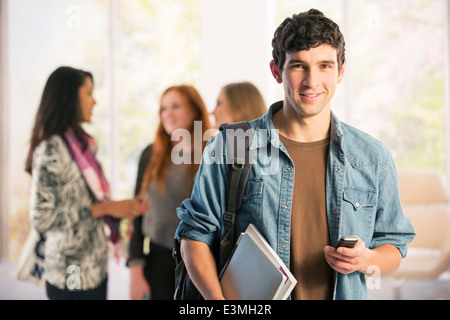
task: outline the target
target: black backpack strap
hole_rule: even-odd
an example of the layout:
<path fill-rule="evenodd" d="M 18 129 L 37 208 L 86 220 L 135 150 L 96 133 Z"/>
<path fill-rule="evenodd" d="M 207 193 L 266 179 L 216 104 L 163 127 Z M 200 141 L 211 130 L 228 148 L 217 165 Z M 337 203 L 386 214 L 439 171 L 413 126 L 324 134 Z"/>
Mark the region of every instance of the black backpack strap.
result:
<path fill-rule="evenodd" d="M 233 150 L 233 160 L 230 165 L 227 180 L 227 192 L 228 199 L 226 211 L 224 215 L 225 232 L 225 236 L 220 242 L 220 249 L 219 244 L 215 244 L 213 250 L 218 267 L 218 273 L 227 261 L 234 247 L 234 231 L 235 215 L 241 206 L 246 184 L 252 164 L 252 159 L 250 151 L 250 144 L 252 137 L 252 133 L 248 122 L 239 122 L 230 124 L 222 125 L 220 130 L 232 129 L 231 136 L 234 140 L 234 144 L 230 144 L 227 138 L 227 151 L 229 146 L 233 146 L 237 147 L 242 146 L 243 138 L 245 149 L 242 159 L 236 151 L 238 150 Z M 188 274 L 181 255 L 180 246 L 180 242 L 175 238 L 174 248 L 172 253 L 176 263 L 175 278 L 175 288 L 174 300 L 202 300 L 203 298 L 194 285 Z"/>
<path fill-rule="evenodd" d="M 231 130 L 226 132 L 227 138 L 226 142 L 227 146 L 227 161 L 233 163 L 230 163 L 227 184 L 227 207 L 224 214 L 225 235 L 220 244 L 220 267 L 224 266 L 228 259 L 234 247 L 234 232 L 235 216 L 241 206 L 245 188 L 252 164 L 252 157 L 250 151 L 250 145 L 252 137 L 252 132 L 247 121 L 221 125 L 220 130 Z M 245 148 L 241 151 L 239 148 Z"/>

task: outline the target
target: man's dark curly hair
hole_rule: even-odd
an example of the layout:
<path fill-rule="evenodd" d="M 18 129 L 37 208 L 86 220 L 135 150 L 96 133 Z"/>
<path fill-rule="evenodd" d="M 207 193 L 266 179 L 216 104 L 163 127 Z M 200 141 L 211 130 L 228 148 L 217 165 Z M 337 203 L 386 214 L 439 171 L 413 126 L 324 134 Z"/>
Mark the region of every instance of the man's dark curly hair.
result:
<path fill-rule="evenodd" d="M 308 50 L 317 47 L 322 44 L 328 44 L 336 48 L 337 52 L 338 66 L 340 70 L 345 61 L 345 40 L 337 24 L 328 18 L 320 11 L 316 9 L 310 9 L 309 11 L 296 14 L 291 17 L 286 18 L 282 24 L 276 29 L 272 43 L 273 51 L 272 53 L 274 61 L 281 73 L 282 72 L 286 57 L 286 52 L 295 51 Z"/>

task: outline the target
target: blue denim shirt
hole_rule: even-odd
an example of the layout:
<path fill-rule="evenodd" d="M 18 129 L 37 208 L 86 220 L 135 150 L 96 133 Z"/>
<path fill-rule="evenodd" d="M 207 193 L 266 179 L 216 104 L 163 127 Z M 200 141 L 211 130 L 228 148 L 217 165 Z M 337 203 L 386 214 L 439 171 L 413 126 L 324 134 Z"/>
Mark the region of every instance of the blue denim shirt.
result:
<path fill-rule="evenodd" d="M 412 225 L 403 212 L 400 201 L 396 168 L 389 150 L 378 141 L 366 134 L 340 121 L 332 114 L 330 143 L 326 181 L 327 217 L 331 246 L 335 246 L 339 238 L 344 235 L 356 235 L 364 241 L 367 247 L 372 248 L 388 243 L 397 247 L 404 258 L 407 252 L 407 245 L 415 236 Z M 267 114 L 250 122 L 254 134 L 250 149 L 253 153 L 253 164 L 247 184 L 241 209 L 236 216 L 236 236 L 245 230 L 249 223 L 253 223 L 261 232 L 283 261 L 288 267 L 290 260 L 290 222 L 295 170 L 294 165 L 287 151 L 281 142 L 272 122 L 272 115 L 283 107 L 283 102 L 278 102 L 271 106 Z M 177 210 L 180 221 L 175 237 L 180 240 L 183 236 L 212 245 L 214 241 L 223 236 L 224 224 L 222 217 L 226 206 L 226 184 L 228 164 L 225 142 L 227 133 L 221 131 L 206 146 L 195 183 L 191 198 L 185 200 Z M 368 299 L 365 275 L 359 272 L 355 272 L 345 275 L 335 272 L 334 299 Z"/>

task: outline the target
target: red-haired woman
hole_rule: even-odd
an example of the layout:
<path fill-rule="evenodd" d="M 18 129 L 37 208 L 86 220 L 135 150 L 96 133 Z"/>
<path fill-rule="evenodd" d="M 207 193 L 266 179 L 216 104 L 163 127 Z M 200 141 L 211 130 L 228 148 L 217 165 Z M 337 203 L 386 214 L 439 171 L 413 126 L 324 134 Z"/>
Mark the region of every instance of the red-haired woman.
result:
<path fill-rule="evenodd" d="M 208 139 L 203 139 L 211 128 L 208 111 L 203 100 L 197 90 L 189 85 L 180 85 L 171 87 L 165 90 L 160 99 L 160 121 L 154 142 L 144 149 L 140 159 L 135 191 L 136 195 L 146 196 L 150 203 L 150 207 L 145 214 L 133 221 L 133 232 L 130 242 L 129 258 L 127 262 L 131 274 L 130 293 L 131 299 L 173 300 L 175 263 L 172 254 L 175 233 L 179 220 L 176 213 L 176 209 L 182 201 L 190 196 L 192 189 L 195 175 L 199 166 L 199 159 Z M 201 130 L 202 139 L 195 139 L 194 129 Z M 149 249 L 145 250 L 145 242 L 150 239 Z"/>

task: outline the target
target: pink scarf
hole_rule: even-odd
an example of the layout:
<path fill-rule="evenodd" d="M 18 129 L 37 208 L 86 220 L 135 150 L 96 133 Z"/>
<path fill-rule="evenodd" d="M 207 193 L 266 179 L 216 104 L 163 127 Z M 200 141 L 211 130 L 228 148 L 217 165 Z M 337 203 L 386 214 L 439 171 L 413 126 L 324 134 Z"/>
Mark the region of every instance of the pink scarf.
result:
<path fill-rule="evenodd" d="M 97 145 L 94 139 L 87 134 L 85 135 L 89 145 L 87 149 L 83 152 L 82 145 L 74 133 L 73 129 L 69 128 L 63 135 L 65 141 L 71 154 L 73 159 L 78 166 L 89 188 L 99 202 L 110 200 L 110 190 L 108 182 L 104 175 L 100 162 L 94 157 L 97 150 Z M 103 219 L 108 225 L 111 231 L 110 239 L 115 244 L 119 239 L 119 229 L 120 219 L 109 216 L 104 216 Z"/>

